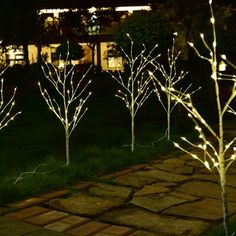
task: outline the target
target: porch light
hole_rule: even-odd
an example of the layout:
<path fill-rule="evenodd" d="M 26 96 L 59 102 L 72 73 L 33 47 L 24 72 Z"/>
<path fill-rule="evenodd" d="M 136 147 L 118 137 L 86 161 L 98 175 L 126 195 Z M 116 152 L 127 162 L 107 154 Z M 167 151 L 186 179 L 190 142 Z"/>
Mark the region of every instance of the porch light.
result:
<path fill-rule="evenodd" d="M 100 24 L 99 24 L 97 15 L 94 13 L 96 12 L 94 12 L 91 17 L 88 23 L 88 31 L 90 35 L 98 35 L 100 31 Z"/>

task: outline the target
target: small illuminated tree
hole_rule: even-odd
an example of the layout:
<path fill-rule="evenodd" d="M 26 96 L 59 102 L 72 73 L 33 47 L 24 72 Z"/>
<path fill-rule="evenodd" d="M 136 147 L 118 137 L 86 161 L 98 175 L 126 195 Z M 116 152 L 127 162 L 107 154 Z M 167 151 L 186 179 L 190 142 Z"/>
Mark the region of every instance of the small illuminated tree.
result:
<path fill-rule="evenodd" d="M 124 55 L 125 62 L 127 63 L 128 71 L 125 73 L 128 73 L 128 79 L 122 77 L 121 72 L 117 71 L 118 75 L 115 75 L 109 72 L 108 72 L 118 83 L 121 87 L 121 89 L 117 90 L 117 94 L 114 95 L 120 98 L 124 102 L 130 113 L 131 123 L 131 152 L 135 151 L 134 150 L 135 140 L 135 118 L 140 107 L 145 103 L 149 96 L 153 93 L 154 89 L 149 86 L 152 80 L 151 76 L 144 72 L 148 65 L 152 65 L 155 60 L 160 56 L 160 54 L 153 56 L 158 46 L 159 45 L 155 45 L 148 53 L 144 44 L 142 49 L 137 56 L 134 56 L 133 48 L 134 42 L 128 33 L 127 36 L 130 40 L 130 52 L 128 53 L 121 49 Z"/>
<path fill-rule="evenodd" d="M 170 90 L 172 98 L 182 105 L 188 111 L 188 115 L 195 124 L 195 128 L 199 134 L 202 144 L 197 144 L 193 143 L 183 136 L 182 140 L 186 142 L 195 148 L 202 151 L 202 155 L 197 154 L 181 146 L 177 143 L 174 143 L 175 146 L 199 161 L 211 172 L 214 168 L 218 171 L 222 196 L 223 216 L 223 224 L 226 236 L 229 236 L 228 223 L 227 225 L 228 215 L 228 207 L 226 187 L 227 179 L 227 171 L 236 158 L 235 149 L 234 145 L 236 140 L 236 137 L 229 141 L 225 140 L 224 133 L 224 115 L 228 110 L 236 116 L 235 112 L 230 105 L 233 100 L 236 96 L 236 76 L 225 75 L 221 72 L 222 68 L 218 62 L 217 55 L 217 42 L 215 26 L 215 19 L 212 4 L 212 0 L 209 0 L 209 3 L 211 15 L 210 21 L 212 25 L 213 41 L 211 46 L 207 43 L 202 32 L 200 35 L 202 42 L 209 53 L 208 57 L 203 56 L 198 50 L 193 43 L 189 43 L 189 44 L 200 58 L 210 63 L 211 69 L 211 78 L 214 82 L 215 96 L 218 118 L 218 125 L 216 129 L 199 113 L 192 100 L 191 94 L 179 91 L 173 88 Z M 231 94 L 226 102 L 224 104 L 221 100 L 220 94 L 219 81 L 224 79 L 232 81 L 233 85 Z M 167 91 L 166 86 L 161 86 L 162 90 Z M 222 59 L 227 61 L 226 56 L 223 54 Z M 210 133 L 212 137 L 208 138 Z"/>
<path fill-rule="evenodd" d="M 0 96 L 0 130 L 7 126 L 9 122 L 13 121 L 17 115 L 21 114 L 21 111 L 17 112 L 13 114 L 12 115 L 12 111 L 15 105 L 15 97 L 17 89 L 15 86 L 14 91 L 12 95 L 8 101 L 5 101 L 4 94 L 4 80 L 2 79 L 1 78 Z M 6 69 L 0 73 L 0 77 L 2 76 Z"/>
<path fill-rule="evenodd" d="M 166 67 L 162 64 L 158 63 L 155 62 L 154 66 L 161 74 L 161 75 L 164 80 L 165 81 L 161 81 L 159 78 L 152 76 L 153 74 L 154 73 L 150 72 L 149 73 L 154 79 L 155 92 L 160 102 L 166 113 L 167 123 L 167 127 L 165 135 L 165 138 L 167 135 L 167 140 L 169 141 L 170 140 L 171 128 L 171 114 L 178 103 L 177 101 L 172 99 L 171 94 L 171 90 L 175 87 L 177 83 L 184 79 L 188 72 L 181 71 L 179 72 L 177 68 L 177 62 L 180 55 L 180 52 L 175 53 L 175 38 L 173 38 L 173 44 L 171 49 L 168 49 L 167 53 L 168 59 L 168 63 Z M 158 86 L 160 86 L 163 91 L 164 91 L 166 95 L 167 105 L 166 103 L 161 97 L 161 96 L 159 92 Z M 191 84 L 182 92 L 186 93 L 188 91 L 191 86 Z M 174 33 L 175 36 L 177 36 L 177 33 Z M 180 95 L 181 99 L 182 98 L 184 97 Z M 194 90 L 191 94 L 195 92 Z"/>
<path fill-rule="evenodd" d="M 85 94 L 85 91 L 91 82 L 91 80 L 85 81 L 85 77 L 86 77 L 91 67 L 87 71 L 79 80 L 74 80 L 74 66 L 68 69 L 67 63 L 69 56 L 69 43 L 68 48 L 67 55 L 64 68 L 61 69 L 50 63 L 44 62 L 44 65 L 42 67 L 43 72 L 46 78 L 51 84 L 58 96 L 58 98 L 53 98 L 46 88 L 43 89 L 39 81 L 38 83 L 41 94 L 42 95 L 50 110 L 53 112 L 63 125 L 65 134 L 66 158 L 66 166 L 70 165 L 70 147 L 69 145 L 70 137 L 72 133 L 87 110 L 89 108 L 84 108 L 84 105 L 92 93 Z"/>

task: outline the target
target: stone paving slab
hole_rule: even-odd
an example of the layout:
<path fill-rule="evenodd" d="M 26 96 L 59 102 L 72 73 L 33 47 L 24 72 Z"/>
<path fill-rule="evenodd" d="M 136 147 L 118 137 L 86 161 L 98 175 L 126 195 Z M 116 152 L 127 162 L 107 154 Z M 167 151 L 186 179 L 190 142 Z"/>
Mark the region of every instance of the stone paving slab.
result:
<path fill-rule="evenodd" d="M 170 156 L 170 157 L 165 159 L 165 160 L 162 161 L 163 164 L 167 164 L 175 167 L 184 166 L 186 163 L 186 161 L 180 158 L 175 158 L 177 157 Z"/>
<path fill-rule="evenodd" d="M 59 232 L 63 232 L 72 228 L 76 226 L 78 226 L 85 223 L 89 222 L 91 219 L 83 217 L 72 215 L 69 216 L 58 221 L 56 221 L 45 226 L 43 227 L 45 228 L 53 230 Z"/>
<path fill-rule="evenodd" d="M 136 174 L 141 176 L 142 177 L 146 177 L 161 181 L 176 182 L 181 182 L 187 179 L 188 179 L 188 177 L 183 175 L 176 174 L 156 169 L 157 170 L 142 171 L 136 172 Z"/>
<path fill-rule="evenodd" d="M 87 223 L 72 229 L 73 230 L 66 231 L 67 234 L 77 236 L 86 236 L 97 233 L 97 232 L 109 227 L 110 226 L 109 224 L 93 221 L 91 221 Z"/>
<path fill-rule="evenodd" d="M 27 222 L 35 225 L 44 226 L 48 224 L 57 220 L 59 220 L 68 216 L 68 213 L 66 213 L 54 210 L 51 210 L 47 212 L 39 215 L 34 216 L 25 220 Z"/>
<path fill-rule="evenodd" d="M 55 208 L 56 209 L 60 210 L 74 214 L 79 214 L 89 216 L 93 216 L 101 213 L 113 207 L 117 206 L 122 205 L 122 201 L 116 201 L 102 198 L 97 196 L 94 196 L 87 194 L 82 193 L 65 199 L 59 199 L 51 200 L 49 203 L 50 206 Z"/>
<path fill-rule="evenodd" d="M 138 208 L 134 207 L 126 207 L 126 208 L 115 210 L 108 212 L 100 217 L 101 219 L 111 223 L 123 225 L 144 230 L 155 233 L 165 233 L 171 235 L 177 235 L 196 236 L 201 232 L 208 227 L 208 224 L 202 221 L 193 220 L 189 220 L 171 217 L 164 217 L 160 215 Z"/>
<path fill-rule="evenodd" d="M 158 212 L 165 209 L 178 204 L 186 202 L 188 200 L 185 200 L 185 199 L 173 196 L 168 196 L 161 197 L 157 195 L 150 195 L 146 196 L 141 196 L 135 197 L 129 202 L 137 206 L 144 208 L 153 212 Z"/>
<path fill-rule="evenodd" d="M 3 236 L 65 236 L 65 234 L 45 229 L 29 224 L 26 223 L 6 216 L 1 216 L 0 219 L 0 235 Z"/>
<path fill-rule="evenodd" d="M 129 186 L 137 188 L 140 188 L 147 184 L 151 184 L 156 182 L 156 180 L 154 178 L 146 176 L 142 176 L 134 172 L 135 173 L 131 173 L 124 175 L 123 175 L 114 179 L 114 181 L 115 183 L 120 185 Z"/>
<path fill-rule="evenodd" d="M 124 236 L 129 235 L 136 230 L 133 229 L 128 227 L 112 225 L 112 226 L 109 227 L 102 230 L 94 235 L 95 236 L 108 236 L 115 235 Z"/>
<path fill-rule="evenodd" d="M 179 157 L 173 155 L 166 158 L 159 159 L 150 164 L 141 164 L 107 176 L 106 177 L 113 181 L 109 183 L 81 182 L 71 187 L 76 191 L 71 192 L 65 189 L 52 192 L 48 194 L 44 194 L 12 204 L 16 211 L 8 214 L 11 218 L 7 217 L 8 221 L 1 225 L 1 216 L 0 219 L 0 236 L 2 232 L 7 233 L 10 227 L 11 229 L 9 236 L 21 236 L 55 236 L 59 235 L 90 236 L 113 236 L 117 235 L 124 236 L 197 236 L 208 227 L 210 223 L 217 223 L 222 220 L 222 208 L 220 187 L 218 184 L 218 175 L 213 175 L 198 162 L 193 160 L 185 155 L 179 155 Z M 236 215 L 236 171 L 231 171 L 228 177 L 228 184 L 227 188 L 228 194 L 230 215 Z M 12 224 L 17 218 L 21 220 L 16 222 L 16 227 Z M 233 168 L 236 170 L 236 164 Z"/>
<path fill-rule="evenodd" d="M 186 203 L 178 206 L 172 207 L 164 211 L 163 213 L 168 215 L 181 216 L 195 218 L 205 220 L 214 221 L 221 220 L 222 218 L 222 204 L 221 200 L 206 198 L 200 201 L 190 203 Z M 229 216 L 235 214 L 236 212 L 236 203 L 229 203 Z"/>
<path fill-rule="evenodd" d="M 155 183 L 153 184 L 144 186 L 144 187 L 139 190 L 135 192 L 134 196 L 140 196 L 144 195 L 153 194 L 163 193 L 170 192 L 171 190 L 171 189 L 167 187 L 162 185 L 159 183 Z"/>
<path fill-rule="evenodd" d="M 129 235 L 130 236 L 171 236 L 166 234 L 160 233 L 161 234 L 157 233 L 153 233 L 145 231 L 138 230 L 140 231 L 137 231 Z"/>
<path fill-rule="evenodd" d="M 36 215 L 40 215 L 38 214 L 44 213 L 48 211 L 49 211 L 49 209 L 42 207 L 38 206 L 34 206 L 32 207 L 26 208 L 22 210 L 20 210 L 16 212 L 14 212 L 7 214 L 7 216 L 12 217 L 14 218 L 23 220 L 24 219 L 35 216 Z"/>
<path fill-rule="evenodd" d="M 97 183 L 96 185 L 89 188 L 89 192 L 97 196 L 109 198 L 107 199 L 121 199 L 119 200 L 124 201 L 128 198 L 132 191 L 132 189 L 130 188 L 125 187 L 121 186 L 116 186 L 107 184 Z"/>
<path fill-rule="evenodd" d="M 202 173 L 202 174 L 197 173 L 193 175 L 192 174 L 191 179 L 193 179 L 205 181 L 209 181 L 214 182 L 218 184 L 219 179 L 218 175 L 214 174 L 207 173 L 206 175 L 206 173 Z"/>
<path fill-rule="evenodd" d="M 194 173 L 194 168 L 190 166 L 182 166 L 184 165 L 177 166 L 170 163 L 166 163 L 162 162 L 164 163 L 155 164 L 151 165 L 154 167 L 161 170 L 176 174 L 185 175 L 190 175 Z"/>
<path fill-rule="evenodd" d="M 45 202 L 45 199 L 40 197 L 32 197 L 34 198 L 30 198 L 20 201 L 10 204 L 9 205 L 10 207 L 15 208 L 20 208 L 18 209 L 25 208 L 31 206 L 33 206 L 40 203 Z"/>
<path fill-rule="evenodd" d="M 204 181 L 199 181 L 194 180 L 184 183 L 175 189 L 176 191 L 188 194 L 189 192 L 192 195 L 200 197 L 210 198 L 214 198 L 221 199 L 221 191 L 219 185 L 215 183 Z M 228 187 L 227 186 L 228 195 L 228 197 L 227 195 L 229 201 L 236 201 L 236 189 L 235 189 Z"/>

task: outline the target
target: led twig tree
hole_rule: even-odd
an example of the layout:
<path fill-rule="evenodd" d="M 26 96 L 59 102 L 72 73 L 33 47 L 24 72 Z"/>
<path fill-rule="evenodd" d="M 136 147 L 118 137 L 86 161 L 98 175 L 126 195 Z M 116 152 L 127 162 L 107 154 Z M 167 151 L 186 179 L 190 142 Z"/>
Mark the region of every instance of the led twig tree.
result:
<path fill-rule="evenodd" d="M 165 81 L 162 81 L 154 76 L 152 72 L 148 72 L 154 79 L 155 92 L 158 98 L 166 113 L 167 117 L 167 127 L 165 135 L 165 138 L 167 135 L 167 140 L 169 141 L 170 140 L 171 128 L 171 114 L 178 103 L 177 101 L 172 99 L 171 95 L 171 91 L 176 85 L 178 83 L 183 79 L 184 79 L 188 72 L 180 71 L 180 73 L 177 69 L 177 62 L 180 55 L 180 52 L 176 53 L 175 50 L 175 38 L 173 38 L 173 44 L 171 49 L 168 49 L 167 53 L 168 59 L 168 63 L 166 67 L 162 64 L 158 63 L 154 64 L 155 68 L 160 72 L 162 77 Z M 157 85 L 161 87 L 161 88 L 165 93 L 166 95 L 167 103 L 162 99 L 158 89 Z M 190 84 L 183 92 L 184 95 L 187 91 L 188 91 L 191 86 Z M 179 94 L 180 98 L 184 98 L 181 94 L 180 96 Z M 177 36 L 177 32 L 173 35 Z"/>
<path fill-rule="evenodd" d="M 47 80 L 49 81 L 59 97 L 57 99 L 52 97 L 52 96 L 47 89 L 43 89 L 39 81 L 38 83 L 41 94 L 42 95 L 50 110 L 53 112 L 63 125 L 65 134 L 66 154 L 66 166 L 68 166 L 70 162 L 70 149 L 69 145 L 70 137 L 72 133 L 87 110 L 89 108 L 84 108 L 84 105 L 90 96 L 92 92 L 85 94 L 85 90 L 91 82 L 91 80 L 86 81 L 85 79 L 91 67 L 87 71 L 80 80 L 74 80 L 74 66 L 68 69 L 67 63 L 69 56 L 69 44 L 64 68 L 62 70 L 50 63 L 44 62 L 44 65 L 42 67 L 43 72 Z"/>
<path fill-rule="evenodd" d="M 0 96 L 0 130 L 7 126 L 9 123 L 10 122 L 14 120 L 17 115 L 21 114 L 21 111 L 12 114 L 12 111 L 15 105 L 15 97 L 17 89 L 15 86 L 14 91 L 12 95 L 8 101 L 5 101 L 4 94 L 4 80 L 2 79 L 1 78 Z M 0 73 L 0 77 L 2 76 L 6 69 Z"/>
<path fill-rule="evenodd" d="M 155 45 L 149 52 L 143 44 L 143 48 L 137 56 L 134 56 L 133 48 L 134 46 L 134 42 L 128 33 L 127 36 L 130 40 L 130 52 L 128 53 L 121 49 L 124 55 L 124 60 L 126 61 L 128 69 L 127 74 L 128 72 L 128 79 L 123 78 L 119 70 L 116 76 L 108 72 L 118 83 L 121 87 L 121 89 L 117 90 L 117 94 L 115 96 L 120 98 L 124 102 L 130 113 L 131 123 L 131 152 L 135 151 L 134 150 L 135 140 L 135 118 L 140 107 L 145 103 L 149 96 L 153 93 L 154 89 L 149 86 L 152 79 L 150 75 L 144 73 L 145 67 L 146 69 L 148 65 L 152 65 L 153 63 L 160 55 L 153 56 L 158 46 L 159 45 Z"/>
<path fill-rule="evenodd" d="M 209 62 L 211 66 L 211 78 L 214 83 L 216 106 L 217 106 L 218 124 L 216 129 L 205 120 L 194 105 L 190 94 L 175 90 L 173 87 L 171 90 L 171 96 L 188 111 L 188 115 L 193 121 L 202 143 L 198 145 L 193 143 L 183 136 L 182 139 L 193 147 L 202 151 L 202 155 L 197 154 L 184 148 L 177 143 L 174 143 L 175 146 L 202 163 L 205 167 L 211 171 L 216 168 L 219 174 L 220 185 L 222 194 L 223 216 L 223 222 L 225 233 L 228 236 L 229 232 L 227 223 L 228 213 L 228 208 L 226 188 L 226 173 L 231 164 L 233 163 L 236 157 L 233 146 L 236 140 L 236 137 L 230 141 L 226 141 L 224 135 L 224 115 L 229 110 L 234 113 L 234 109 L 230 108 L 230 104 L 236 95 L 236 82 L 234 74 L 231 78 L 233 83 L 232 92 L 227 101 L 223 105 L 220 95 L 219 80 L 223 80 L 223 73 L 219 71 L 219 64 L 217 58 L 217 42 L 215 26 L 215 19 L 212 4 L 212 0 L 209 1 L 211 16 L 210 22 L 212 23 L 213 40 L 211 47 L 204 38 L 204 34 L 200 34 L 201 40 L 209 53 L 209 57 L 203 56 L 198 50 L 193 43 L 189 43 L 189 44 L 200 58 Z M 166 87 L 162 85 L 162 89 L 167 92 Z M 214 138 L 210 142 L 209 134 Z M 230 77 L 226 75 L 227 79 L 230 79 Z"/>

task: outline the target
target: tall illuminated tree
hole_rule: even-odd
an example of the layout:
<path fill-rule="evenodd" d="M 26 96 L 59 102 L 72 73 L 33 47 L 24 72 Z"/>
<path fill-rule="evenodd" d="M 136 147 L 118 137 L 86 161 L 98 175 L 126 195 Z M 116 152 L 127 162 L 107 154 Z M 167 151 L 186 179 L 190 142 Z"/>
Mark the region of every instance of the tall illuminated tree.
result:
<path fill-rule="evenodd" d="M 156 45 L 149 51 L 146 50 L 145 45 L 143 45 L 143 49 L 135 57 L 133 52 L 134 42 L 132 39 L 128 33 L 127 36 L 130 40 L 130 51 L 128 54 L 125 50 L 121 49 L 123 53 L 125 62 L 126 62 L 128 68 L 125 74 L 128 74 L 128 78 L 126 78 L 122 75 L 120 71 L 117 71 L 117 75 L 110 73 L 110 74 L 117 82 L 120 85 L 121 89 L 117 90 L 117 94 L 115 96 L 120 98 L 124 102 L 130 113 L 131 123 L 131 152 L 135 151 L 134 150 L 135 140 L 135 118 L 140 107 L 145 103 L 149 96 L 153 93 L 154 89 L 151 88 L 150 85 L 152 79 L 149 74 L 145 73 L 145 69 L 155 61 L 160 55 L 153 56 L 154 53 L 156 53 L 157 45 Z"/>
<path fill-rule="evenodd" d="M 234 144 L 235 146 L 236 136 L 229 141 L 225 139 L 224 132 L 224 117 L 227 112 L 228 111 L 236 115 L 234 110 L 230 105 L 233 100 L 236 96 L 236 75 L 230 75 L 224 74 L 223 69 L 217 58 L 217 41 L 215 25 L 215 19 L 212 4 L 212 0 L 209 0 L 209 3 L 211 15 L 210 21 L 212 26 L 212 30 L 213 40 L 210 46 L 204 38 L 204 34 L 201 33 L 200 36 L 204 46 L 208 50 L 209 56 L 203 56 L 195 46 L 193 43 L 188 43 L 195 51 L 198 56 L 209 63 L 211 67 L 211 79 L 213 80 L 215 92 L 215 98 L 217 109 L 218 124 L 216 128 L 209 123 L 199 112 L 192 100 L 191 94 L 182 92 L 172 88 L 171 93 L 172 98 L 182 105 L 187 111 L 189 116 L 195 124 L 195 128 L 199 135 L 199 137 L 202 143 L 200 144 L 193 143 L 183 136 L 182 140 L 199 150 L 203 153 L 200 155 L 181 146 L 177 143 L 174 143 L 175 146 L 199 161 L 211 172 L 214 168 L 218 171 L 222 196 L 223 216 L 223 224 L 226 236 L 229 236 L 229 231 L 227 222 L 228 220 L 228 207 L 226 187 L 227 181 L 227 171 L 236 158 Z M 219 80 L 231 80 L 233 85 L 231 93 L 228 99 L 223 104 L 220 94 Z M 227 62 L 235 68 L 233 64 L 228 62 L 224 54 L 221 58 Z M 165 86 L 161 86 L 163 91 L 167 92 Z M 209 139 L 209 134 L 211 135 Z"/>
<path fill-rule="evenodd" d="M 88 108 L 84 108 L 84 105 L 92 93 L 90 92 L 86 94 L 86 90 L 91 82 L 91 80 L 86 81 L 85 79 L 91 67 L 87 71 L 79 80 L 74 80 L 74 66 L 69 67 L 67 66 L 69 55 L 69 43 L 68 48 L 67 55 L 64 68 L 58 68 L 54 65 L 50 63 L 44 62 L 44 65 L 42 67 L 43 72 L 46 78 L 51 84 L 58 96 L 58 98 L 54 98 L 52 94 L 49 93 L 47 89 L 44 88 L 43 89 L 39 81 L 38 83 L 41 94 L 43 97 L 49 108 L 61 122 L 64 128 L 65 135 L 66 157 L 66 166 L 70 165 L 70 137 L 72 133 L 84 115 Z"/>

